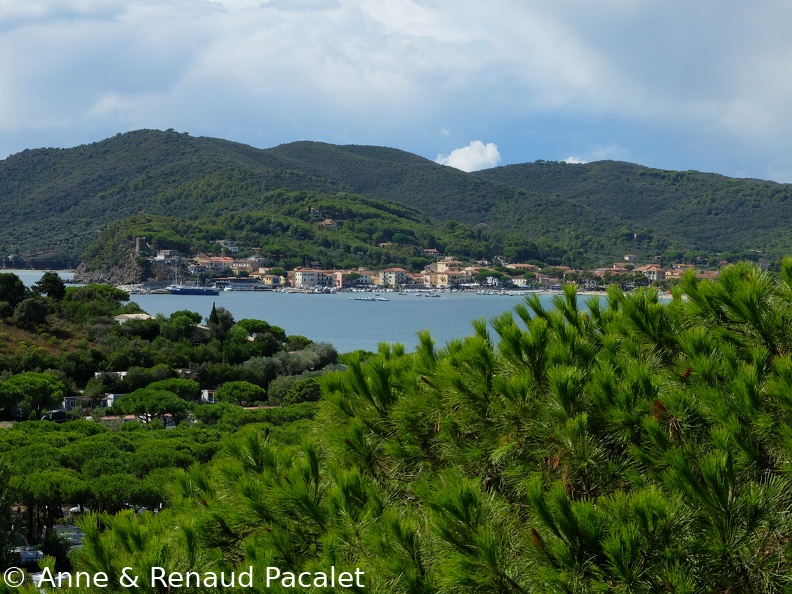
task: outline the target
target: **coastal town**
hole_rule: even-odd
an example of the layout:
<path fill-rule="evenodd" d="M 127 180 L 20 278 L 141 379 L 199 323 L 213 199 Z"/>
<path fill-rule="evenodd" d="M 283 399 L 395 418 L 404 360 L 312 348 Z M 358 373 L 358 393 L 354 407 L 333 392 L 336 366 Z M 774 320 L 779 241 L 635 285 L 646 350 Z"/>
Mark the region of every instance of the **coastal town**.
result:
<path fill-rule="evenodd" d="M 625 290 L 650 285 L 664 289 L 678 282 L 686 272 L 692 271 L 697 278 L 716 279 L 720 270 L 687 263 L 676 263 L 665 267 L 655 262 L 641 263 L 636 255 L 625 254 L 620 262 L 590 270 L 581 270 L 562 265 L 552 266 L 535 263 L 506 262 L 503 258 L 466 262 L 451 255 L 445 255 L 434 249 L 424 249 L 424 255 L 432 262 L 419 272 L 412 272 L 400 267 L 391 267 L 378 270 L 366 268 L 342 269 L 323 269 L 318 261 L 289 270 L 266 265 L 267 260 L 254 250 L 248 257 L 239 257 L 240 249 L 234 241 L 222 240 L 223 255 L 198 254 L 186 257 L 177 250 L 158 250 L 150 260 L 152 268 L 173 272 L 168 280 L 159 279 L 122 287 L 133 293 L 167 291 L 179 274 L 188 275 L 192 286 L 208 286 L 225 291 L 270 290 L 308 292 L 335 292 L 341 290 L 453 290 L 509 289 L 560 290 L 564 284 L 574 284 L 582 291 L 596 291 L 616 282 Z M 730 263 L 722 260 L 721 267 Z"/>

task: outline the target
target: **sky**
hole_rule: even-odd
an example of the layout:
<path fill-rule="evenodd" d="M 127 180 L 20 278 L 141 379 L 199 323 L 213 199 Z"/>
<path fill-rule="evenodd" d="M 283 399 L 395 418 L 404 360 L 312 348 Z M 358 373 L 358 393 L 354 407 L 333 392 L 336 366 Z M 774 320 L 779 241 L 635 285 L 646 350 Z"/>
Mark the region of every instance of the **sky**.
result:
<path fill-rule="evenodd" d="M 78 146 L 139 128 L 172 129 L 196 136 L 217 137 L 265 148 L 300 140 L 394 147 L 465 171 L 539 160 L 585 162 L 612 158 L 664 169 L 704 171 L 792 183 L 792 3 L 787 0 L 597 0 L 34 0 L 0 0 L 0 159 L 29 148 Z"/>

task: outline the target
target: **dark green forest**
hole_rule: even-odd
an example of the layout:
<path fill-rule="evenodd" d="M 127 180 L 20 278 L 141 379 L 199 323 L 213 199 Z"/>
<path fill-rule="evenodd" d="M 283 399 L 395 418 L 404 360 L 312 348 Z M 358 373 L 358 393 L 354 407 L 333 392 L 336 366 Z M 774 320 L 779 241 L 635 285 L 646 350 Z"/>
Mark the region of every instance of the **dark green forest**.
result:
<path fill-rule="evenodd" d="M 733 179 L 706 173 L 663 171 L 630 164 L 607 161 L 587 164 L 540 162 L 465 173 L 395 149 L 299 142 L 262 150 L 218 139 L 193 137 L 172 131 L 139 130 L 73 149 L 27 149 L 0 162 L 0 249 L 10 266 L 71 267 L 96 256 L 85 252 L 108 226 L 136 216 L 171 217 L 187 222 L 230 222 L 242 215 L 273 217 L 281 211 L 280 196 L 298 194 L 345 209 L 353 199 L 412 221 L 405 236 L 422 242 L 420 223 L 437 228 L 462 225 L 475 240 L 466 253 L 516 253 L 549 250 L 560 263 L 584 266 L 606 263 L 629 252 L 644 258 L 695 251 L 722 254 L 733 260 L 760 251 L 775 260 L 787 254 L 791 238 L 786 223 L 792 215 L 789 186 L 766 181 Z M 285 218 L 275 237 L 262 220 L 248 226 L 246 238 L 254 245 L 289 243 L 288 230 L 299 221 L 281 212 Z M 345 260 L 341 254 L 326 252 L 319 237 L 309 239 L 310 258 Z M 435 236 L 436 243 L 448 242 L 448 249 L 466 249 L 445 238 Z M 353 255 L 350 260 L 365 266 L 369 254 Z M 235 236 L 237 229 L 216 227 L 213 231 Z M 378 244 L 373 232 L 367 239 L 367 250 Z M 405 254 L 389 262 L 404 262 Z M 299 253 L 287 256 L 299 261 Z"/>
<path fill-rule="evenodd" d="M 69 559 L 77 570 L 106 573 L 115 584 L 124 567 L 144 576 L 152 566 L 181 574 L 252 571 L 258 578 L 248 592 L 293 592 L 287 581 L 265 585 L 267 570 L 316 576 L 331 569 L 365 572 L 364 586 L 333 590 L 318 579 L 300 591 L 331 591 L 435 593 L 603 592 L 750 593 L 787 592 L 791 587 L 792 423 L 792 259 L 786 259 L 775 276 L 747 263 L 726 267 L 716 282 L 686 276 L 666 303 L 648 288 L 627 295 L 612 286 L 605 302 L 590 298 L 584 308 L 570 285 L 546 310 L 535 296 L 495 319 L 473 321 L 470 337 L 438 345 L 424 332 L 414 354 L 384 343 L 377 353 L 344 356 L 345 367 L 315 377 L 322 391 L 313 416 L 290 423 L 250 422 L 194 451 L 195 461 L 174 465 L 159 514 L 133 512 L 88 514 L 77 521 L 86 533 L 85 542 Z M 47 443 L 81 443 L 85 420 L 45 429 Z M 35 430 L 23 423 L 1 435 L 12 442 Z M 92 438 L 116 442 L 125 436 L 108 432 Z M 193 586 L 191 592 L 220 592 L 222 587 Z M 189 431 L 213 431 L 209 418 Z M 131 433 L 156 435 L 159 430 L 142 426 Z M 20 494 L 9 485 L 6 501 Z M 143 584 L 139 591 L 167 591 Z"/>
<path fill-rule="evenodd" d="M 0 429 L 0 567 L 13 564 L 16 537 L 23 537 L 54 558 L 59 568 L 69 567 L 66 545 L 54 532 L 55 525 L 63 522 L 62 510 L 75 506 L 87 511 L 115 513 L 125 509 L 157 509 L 171 498 L 167 488 L 175 479 L 177 470 L 209 462 L 221 447 L 224 437 L 249 424 L 273 427 L 314 417 L 322 389 L 315 379 L 338 366 L 338 354 L 331 345 L 296 336 L 260 320 L 235 320 L 230 310 L 215 307 L 207 320 L 185 309 L 171 315 L 118 322 L 113 316 L 140 312 L 127 293 L 102 284 L 68 288 L 56 273 L 47 273 L 30 289 L 14 273 L 0 273 L 0 420 L 7 425 Z M 62 426 L 45 419 L 67 399 L 76 399 Z M 197 404 L 204 389 L 213 393 L 208 403 Z M 104 403 L 107 394 L 117 395 L 108 408 Z"/>

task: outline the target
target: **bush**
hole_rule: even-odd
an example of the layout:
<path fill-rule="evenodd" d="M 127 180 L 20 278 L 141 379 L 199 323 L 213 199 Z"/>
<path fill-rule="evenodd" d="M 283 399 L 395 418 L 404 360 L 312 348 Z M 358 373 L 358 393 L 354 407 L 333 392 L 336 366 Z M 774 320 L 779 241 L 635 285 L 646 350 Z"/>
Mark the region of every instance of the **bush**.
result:
<path fill-rule="evenodd" d="M 283 404 L 287 406 L 304 402 L 315 402 L 321 399 L 322 391 L 320 384 L 311 378 L 294 381 L 283 399 Z"/>

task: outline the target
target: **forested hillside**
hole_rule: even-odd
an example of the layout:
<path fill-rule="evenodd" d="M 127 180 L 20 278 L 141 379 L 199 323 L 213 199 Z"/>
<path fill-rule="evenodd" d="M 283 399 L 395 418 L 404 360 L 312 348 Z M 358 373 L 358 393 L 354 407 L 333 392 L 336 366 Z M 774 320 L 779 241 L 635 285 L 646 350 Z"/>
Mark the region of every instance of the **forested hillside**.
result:
<path fill-rule="evenodd" d="M 249 202 L 244 195 L 240 200 L 247 205 L 240 208 L 234 201 L 235 197 L 224 193 L 227 188 L 239 188 L 241 183 L 224 187 L 222 175 L 185 184 L 157 197 L 174 216 L 137 215 L 109 225 L 85 253 L 81 272 L 101 271 L 122 265 L 128 259 L 135 237 L 146 237 L 151 247 L 149 254 L 161 249 L 179 250 L 183 254 L 214 253 L 220 250 L 217 240 L 232 239 L 245 248 L 257 247 L 268 266 L 291 268 L 318 262 L 323 269 L 350 269 L 361 265 L 379 268 L 398 266 L 417 271 L 433 260 L 424 255 L 424 249 L 433 248 L 467 258 L 490 258 L 497 246 L 486 233 L 476 232 L 468 226 L 448 222 L 438 225 L 432 224 L 419 212 L 403 205 L 350 194 L 251 190 L 258 200 Z M 537 252 L 537 256 L 561 255 L 564 251 L 560 247 Z M 333 221 L 328 227 L 322 224 L 327 218 Z M 190 214 L 196 207 L 200 215 Z M 217 196 L 225 196 L 227 200 L 219 201 Z"/>
<path fill-rule="evenodd" d="M 86 531 L 85 545 L 72 554 L 76 569 L 119 576 L 125 566 L 134 575 L 147 575 L 151 567 L 163 567 L 177 575 L 230 575 L 253 569 L 253 592 L 289 592 L 300 573 L 309 584 L 304 591 L 327 592 L 330 572 L 362 572 L 364 581 L 347 591 L 383 593 L 541 593 L 600 592 L 749 593 L 786 592 L 792 587 L 790 532 L 792 433 L 792 260 L 785 261 L 778 280 L 746 264 L 726 268 L 716 282 L 685 277 L 666 306 L 650 291 L 626 295 L 611 289 L 606 306 L 594 298 L 584 312 L 571 289 L 548 312 L 535 297 L 488 325 L 476 322 L 471 337 L 439 347 L 426 333 L 414 355 L 390 345 L 366 361 L 349 360 L 350 369 L 319 378 L 325 392 L 315 421 L 301 421 L 300 431 L 272 432 L 268 425 L 249 426 L 227 440 L 211 462 L 177 471 L 166 510 L 159 514 L 90 516 L 79 523 Z M 198 585 L 193 592 L 216 592 L 216 587 Z"/>
<path fill-rule="evenodd" d="M 275 191 L 317 193 L 324 201 L 342 193 L 400 203 L 417 211 L 416 218 L 437 225 L 452 220 L 488 235 L 481 249 L 531 253 L 538 246 L 559 246 L 567 263 L 603 263 L 628 252 L 647 257 L 675 251 L 727 252 L 732 257 L 751 250 L 763 250 L 776 259 L 789 252 L 792 235 L 785 227 L 792 214 L 789 186 L 754 180 L 738 180 L 710 174 L 662 171 L 624 163 L 604 162 L 574 165 L 546 162 L 505 167 L 469 174 L 396 149 L 298 142 L 262 150 L 218 139 L 196 138 L 172 131 L 140 130 L 76 148 L 28 150 L 0 161 L 0 252 L 35 265 L 74 265 L 85 257 L 85 250 L 107 225 L 136 215 L 169 216 L 185 220 L 265 212 Z M 259 236 L 258 243 L 282 242 L 289 239 Z M 369 245 L 378 243 L 372 234 Z"/>
<path fill-rule="evenodd" d="M 616 216 L 624 222 L 625 230 L 672 237 L 697 249 L 722 251 L 767 250 L 777 254 L 788 254 L 792 245 L 792 233 L 786 223 L 792 219 L 792 186 L 763 180 L 733 179 L 719 175 L 689 171 L 684 172 L 657 170 L 623 162 L 604 161 L 581 165 L 572 165 L 554 162 L 542 162 L 502 167 L 479 172 L 477 176 L 545 195 L 555 194 L 583 207 L 592 208 Z"/>

